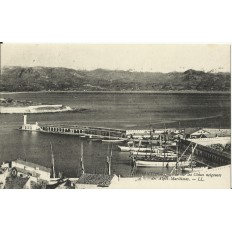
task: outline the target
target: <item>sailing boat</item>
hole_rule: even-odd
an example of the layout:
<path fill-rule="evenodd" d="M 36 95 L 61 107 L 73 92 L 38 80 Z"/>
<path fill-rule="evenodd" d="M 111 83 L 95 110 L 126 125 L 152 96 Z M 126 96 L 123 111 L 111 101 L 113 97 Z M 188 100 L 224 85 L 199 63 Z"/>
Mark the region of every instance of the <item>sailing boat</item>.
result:
<path fill-rule="evenodd" d="M 108 139 L 103 139 L 102 142 L 109 143 L 121 143 L 126 141 L 127 139 L 114 137 L 112 138 L 110 133 L 111 133 L 109 128 L 109 134 Z"/>
<path fill-rule="evenodd" d="M 54 189 L 60 185 L 61 184 L 65 182 L 65 179 L 60 178 L 56 178 L 55 167 L 54 156 L 53 151 L 52 144 L 50 141 L 51 155 L 51 178 L 48 184 L 46 184 L 46 189 Z"/>
<path fill-rule="evenodd" d="M 141 139 L 137 140 L 136 141 L 138 141 L 138 145 L 135 146 L 135 139 L 132 143 L 130 140 L 127 144 L 127 146 L 119 146 L 119 145 L 117 146 L 121 152 L 146 152 L 150 153 L 151 149 L 151 148 L 146 145 L 146 146 L 141 143 L 143 142 L 147 142 Z M 151 150 L 154 152 L 156 152 L 156 147 L 158 150 L 158 148 L 162 149 L 162 147 L 160 146 L 155 146 L 155 148 Z M 152 147 L 152 140 L 150 140 L 150 143 Z"/>
<path fill-rule="evenodd" d="M 190 157 L 191 159 L 191 155 L 187 160 L 184 156 L 191 143 L 190 143 L 188 147 L 186 149 L 182 154 L 181 157 L 169 157 L 164 154 L 164 156 L 162 157 L 148 156 L 150 157 L 132 157 L 136 159 L 136 166 L 141 167 L 161 167 L 166 166 L 167 168 L 170 167 L 175 167 L 179 165 L 179 162 L 181 162 L 181 166 L 183 167 L 188 166 L 191 164 Z"/>
<path fill-rule="evenodd" d="M 139 142 L 139 146 L 137 147 L 135 146 L 135 142 L 134 140 L 132 141 L 127 142 L 127 146 L 119 146 L 119 145 L 117 146 L 121 152 L 126 152 L 137 151 L 141 148 L 140 146 L 141 142 L 140 144 L 141 139 Z"/>
<path fill-rule="evenodd" d="M 152 141 L 152 137 L 151 135 L 150 145 L 150 149 L 149 147 L 145 148 L 141 148 L 139 145 L 139 148 L 135 151 L 131 151 L 131 153 L 132 155 L 137 157 L 138 156 L 145 157 L 150 156 L 155 157 L 159 157 L 161 158 L 165 156 L 169 158 L 173 158 L 177 157 L 177 153 L 176 155 L 173 151 L 168 150 L 165 148 L 161 146 L 153 146 Z"/>
<path fill-rule="evenodd" d="M 177 156 L 177 154 L 172 151 L 167 150 L 164 148 L 156 148 L 158 149 L 153 149 L 150 151 L 148 150 L 144 152 L 139 152 L 141 151 L 135 152 L 131 152 L 131 154 L 135 156 L 144 157 L 148 156 L 164 158 L 164 157 L 169 158 L 176 158 Z"/>

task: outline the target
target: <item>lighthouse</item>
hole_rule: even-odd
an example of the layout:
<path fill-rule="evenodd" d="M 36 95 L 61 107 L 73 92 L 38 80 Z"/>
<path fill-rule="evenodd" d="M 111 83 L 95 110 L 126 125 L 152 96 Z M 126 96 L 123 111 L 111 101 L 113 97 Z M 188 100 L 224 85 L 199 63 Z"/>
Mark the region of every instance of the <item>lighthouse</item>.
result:
<path fill-rule="evenodd" d="M 25 126 L 27 123 L 27 115 L 23 115 L 24 123 Z"/>

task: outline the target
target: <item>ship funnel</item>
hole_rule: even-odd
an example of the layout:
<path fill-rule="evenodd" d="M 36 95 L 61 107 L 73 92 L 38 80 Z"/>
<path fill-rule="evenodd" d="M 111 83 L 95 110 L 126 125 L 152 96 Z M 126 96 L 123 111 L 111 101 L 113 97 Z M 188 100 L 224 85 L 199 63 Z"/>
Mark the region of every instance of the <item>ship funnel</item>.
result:
<path fill-rule="evenodd" d="M 24 121 L 24 125 L 28 124 L 27 123 L 27 115 L 23 115 Z"/>

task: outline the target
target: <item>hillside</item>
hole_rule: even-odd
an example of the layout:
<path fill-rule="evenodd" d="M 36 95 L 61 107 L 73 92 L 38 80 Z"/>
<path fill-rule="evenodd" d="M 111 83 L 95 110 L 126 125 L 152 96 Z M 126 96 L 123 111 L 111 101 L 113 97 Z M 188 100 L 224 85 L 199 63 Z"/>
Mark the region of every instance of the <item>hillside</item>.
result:
<path fill-rule="evenodd" d="M 53 67 L 55 68 L 47 67 L 4 67 L 2 70 L 2 74 L 0 80 L 0 91 L 40 91 L 44 90 L 51 91 L 66 91 L 70 90 L 87 91 L 135 91 L 133 90 L 142 91 L 171 91 L 169 90 L 178 91 L 188 90 L 197 91 L 230 91 L 230 73 L 206 73 L 202 71 L 188 70 L 182 73 L 178 72 L 165 73 L 137 72 L 97 69 L 92 71 L 80 70 L 76 70 L 67 68 Z"/>

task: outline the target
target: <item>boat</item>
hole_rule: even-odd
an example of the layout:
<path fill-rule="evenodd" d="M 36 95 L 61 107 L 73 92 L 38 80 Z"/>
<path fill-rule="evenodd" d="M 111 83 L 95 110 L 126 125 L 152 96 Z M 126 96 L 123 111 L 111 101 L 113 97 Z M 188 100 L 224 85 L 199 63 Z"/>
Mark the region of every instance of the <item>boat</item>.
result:
<path fill-rule="evenodd" d="M 208 170 L 208 166 L 201 166 L 191 159 L 191 163 L 190 165 L 186 167 L 182 167 L 182 171 L 185 172 L 189 173 L 190 172 L 198 172 Z"/>
<path fill-rule="evenodd" d="M 168 161 L 160 160 L 161 161 L 154 159 L 156 160 L 150 160 L 152 159 L 147 160 L 143 160 L 139 159 L 141 160 L 136 160 L 136 166 L 141 167 L 168 167 L 166 168 L 170 167 L 174 167 L 178 165 L 178 162 L 176 161 L 170 161 L 172 160 Z M 184 166 L 188 166 L 190 165 L 190 161 L 184 161 L 180 163 L 183 168 Z"/>
<path fill-rule="evenodd" d="M 131 155 L 136 156 L 134 157 L 139 156 L 143 156 L 141 157 L 146 156 L 159 157 L 166 158 L 164 157 L 168 158 L 177 157 L 177 154 L 171 151 L 166 151 L 164 152 L 163 150 L 159 151 L 154 150 L 151 152 L 152 151 L 143 152 L 137 151 L 139 152 L 131 152 Z"/>
<path fill-rule="evenodd" d="M 203 167 L 191 166 L 192 165 L 185 167 L 182 168 L 182 171 L 185 171 L 189 173 L 190 172 L 198 172 L 208 170 L 208 167 L 206 166 Z"/>
<path fill-rule="evenodd" d="M 145 145 L 141 143 L 145 142 L 143 140 L 139 140 L 138 143 L 139 144 L 135 144 L 136 141 L 134 140 L 132 141 L 128 141 L 127 146 L 118 146 L 119 150 L 122 152 L 134 152 L 132 151 L 136 152 L 138 151 L 143 152 L 147 152 L 151 151 L 151 147 L 148 147 L 148 144 Z"/>
<path fill-rule="evenodd" d="M 138 147 L 124 146 L 118 146 L 118 148 L 119 148 L 121 152 L 139 152 L 137 151 L 144 152 L 149 152 L 151 149 L 147 147 Z"/>
<path fill-rule="evenodd" d="M 109 143 L 120 143 L 125 142 L 125 139 L 109 139 L 107 140 L 102 140 L 102 142 Z"/>
<path fill-rule="evenodd" d="M 168 150 L 166 147 L 158 146 L 152 146 L 152 144 L 151 143 L 151 147 L 143 148 L 138 147 L 137 151 L 131 151 L 131 155 L 136 157 L 140 156 L 144 157 L 148 156 L 152 157 L 169 158 L 173 158 L 177 157 L 177 154 L 172 151 Z"/>
<path fill-rule="evenodd" d="M 67 180 L 68 179 L 57 178 L 53 178 L 55 179 L 51 179 L 51 181 L 47 184 L 46 185 L 46 189 L 54 189 L 58 187 L 60 185 L 66 182 Z"/>
<path fill-rule="evenodd" d="M 132 155 L 132 159 L 135 160 L 136 166 L 141 167 L 164 167 L 164 166 L 168 168 L 169 167 L 174 167 L 171 173 L 178 167 L 185 168 L 189 167 L 192 163 L 192 156 L 197 145 L 196 144 L 194 148 L 192 148 L 192 152 L 189 156 L 188 158 L 184 155 L 191 144 L 191 142 L 188 147 L 185 150 L 180 157 L 171 157 L 166 156 L 160 157 L 149 156 L 137 157 L 133 157 Z"/>
<path fill-rule="evenodd" d="M 176 166 L 178 162 L 182 162 L 180 163 L 184 166 L 189 166 L 191 162 L 188 162 L 184 159 L 178 160 L 177 154 L 173 152 L 165 153 L 164 152 L 160 153 L 153 153 L 133 152 L 131 157 L 133 158 L 131 159 L 135 159 L 136 165 L 136 166 L 141 167 L 172 167 Z"/>
<path fill-rule="evenodd" d="M 99 142 L 103 141 L 99 138 L 88 138 L 87 141 Z"/>
<path fill-rule="evenodd" d="M 114 137 L 111 136 L 110 131 L 109 129 L 109 134 L 108 138 L 102 139 L 103 144 L 104 142 L 107 143 L 121 143 L 126 141 L 127 139 L 120 138 Z"/>

